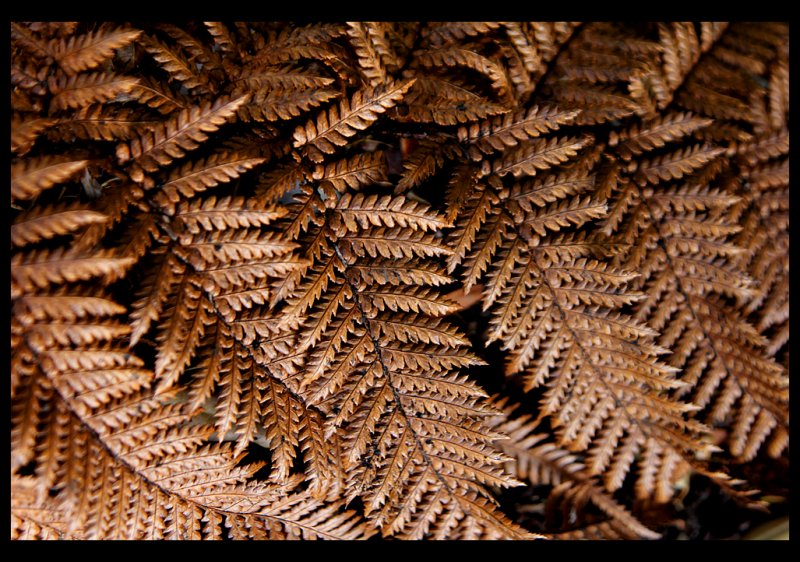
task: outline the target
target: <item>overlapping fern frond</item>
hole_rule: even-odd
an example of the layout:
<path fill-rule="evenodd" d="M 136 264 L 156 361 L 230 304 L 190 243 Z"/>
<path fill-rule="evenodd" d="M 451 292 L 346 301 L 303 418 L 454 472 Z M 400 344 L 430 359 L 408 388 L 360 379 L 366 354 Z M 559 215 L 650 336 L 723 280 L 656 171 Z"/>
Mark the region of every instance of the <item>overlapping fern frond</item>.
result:
<path fill-rule="evenodd" d="M 731 462 L 785 456 L 788 448 L 788 32 L 785 24 L 493 22 L 283 24 L 227 21 L 174 24 L 11 23 L 11 530 L 15 539 L 365 539 L 658 538 L 666 522 L 646 510 L 669 505 L 691 474 L 701 474 L 739 500 L 757 504 L 753 488 L 725 468 Z M 507 504 L 532 488 L 547 494 L 543 503 Z M 478 307 L 458 304 L 468 292 L 480 294 Z M 524 513 L 540 509 L 545 518 L 537 525 Z"/>

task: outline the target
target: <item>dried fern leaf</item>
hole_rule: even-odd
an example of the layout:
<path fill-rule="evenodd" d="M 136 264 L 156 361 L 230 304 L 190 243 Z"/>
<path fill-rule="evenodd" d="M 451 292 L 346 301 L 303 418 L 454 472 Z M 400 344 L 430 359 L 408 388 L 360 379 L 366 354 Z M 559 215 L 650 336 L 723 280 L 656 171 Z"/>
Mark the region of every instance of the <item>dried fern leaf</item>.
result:
<path fill-rule="evenodd" d="M 637 181 L 641 186 L 648 183 L 655 184 L 662 180 L 667 181 L 681 178 L 706 165 L 724 152 L 724 148 L 713 148 L 709 146 L 701 145 L 699 146 L 690 146 L 676 152 L 642 162 L 638 167 Z"/>
<path fill-rule="evenodd" d="M 37 58 L 41 59 L 45 62 L 49 62 L 53 59 L 49 43 L 37 35 L 40 35 L 34 30 L 32 26 L 12 21 L 10 27 L 12 44 L 17 47 L 21 48 Z"/>
<path fill-rule="evenodd" d="M 152 322 L 159 319 L 163 307 L 175 285 L 179 282 L 180 276 L 184 275 L 185 269 L 174 255 L 163 253 L 157 258 L 157 267 L 153 268 L 146 278 L 137 294 L 138 298 L 133 304 L 130 316 L 131 320 L 132 332 L 130 337 L 131 345 L 135 346 L 144 334 L 148 332 Z"/>
<path fill-rule="evenodd" d="M 387 73 L 386 66 L 392 62 L 394 57 L 386 36 L 385 25 L 379 22 L 347 22 L 347 34 L 350 42 L 353 46 L 359 61 L 359 66 L 367 81 L 370 86 L 378 86 L 387 82 Z"/>
<path fill-rule="evenodd" d="M 237 178 L 242 174 L 264 162 L 265 158 L 257 158 L 237 153 L 222 152 L 210 155 L 207 159 L 194 162 L 188 162 L 179 168 L 174 168 L 154 198 L 164 211 L 170 215 L 175 213 L 175 205 L 208 189 Z"/>
<path fill-rule="evenodd" d="M 536 140 L 522 145 L 510 152 L 506 153 L 501 157 L 492 161 L 491 166 L 486 165 L 482 171 L 484 175 L 490 172 L 500 176 L 512 174 L 517 178 L 524 175 L 535 176 L 539 170 L 545 170 L 565 162 L 577 154 L 579 150 L 592 143 L 594 137 L 588 136 L 562 139 L 558 138 Z"/>
<path fill-rule="evenodd" d="M 373 226 L 391 228 L 395 227 L 408 228 L 414 231 L 434 231 L 450 226 L 442 217 L 428 210 L 422 205 L 401 196 L 396 197 L 386 196 L 365 196 L 358 194 L 351 197 L 349 193 L 345 193 L 337 203 L 338 214 L 344 227 L 338 234 L 342 235 L 345 231 L 355 232 L 361 229 L 367 229 Z"/>
<path fill-rule="evenodd" d="M 210 72 L 217 71 L 222 69 L 220 60 L 210 45 L 206 45 L 203 41 L 195 37 L 193 33 L 188 32 L 175 25 L 164 23 L 160 23 L 156 27 L 171 37 L 188 55 L 190 60 L 200 65 L 205 70 Z"/>
<path fill-rule="evenodd" d="M 638 520 L 599 485 L 576 456 L 552 443 L 547 442 L 547 434 L 535 432 L 539 422 L 526 415 L 510 419 L 497 418 L 497 423 L 493 427 L 500 433 L 507 435 L 508 439 L 498 441 L 501 450 L 513 460 L 509 462 L 514 473 L 535 485 L 549 485 L 556 486 L 563 490 L 566 486 L 581 487 L 587 489 L 581 502 L 576 501 L 572 508 L 578 511 L 584 510 L 581 503 L 587 499 L 607 515 L 613 524 L 620 527 L 637 538 L 654 540 L 662 536 L 647 527 Z M 510 418 L 515 406 L 507 404 L 508 399 L 496 402 Z"/>
<path fill-rule="evenodd" d="M 312 179 L 319 181 L 324 180 L 330 182 L 337 191 L 344 193 L 349 189 L 357 190 L 370 185 L 384 182 L 388 179 L 385 153 L 378 151 L 373 153 L 360 153 L 351 158 L 338 160 L 324 165 L 317 165 L 312 174 Z"/>
<path fill-rule="evenodd" d="M 450 244 L 453 249 L 452 255 L 448 257 L 448 273 L 452 273 L 470 250 L 479 231 L 488 218 L 493 206 L 500 201 L 491 189 L 485 188 L 482 190 L 473 192 L 462 209 L 455 229 L 450 236 Z"/>
<path fill-rule="evenodd" d="M 47 118 L 39 118 L 25 119 L 16 115 L 12 117 L 11 130 L 11 152 L 21 156 L 25 154 L 30 150 L 41 133 L 57 123 L 57 119 Z"/>
<path fill-rule="evenodd" d="M 486 34 L 500 27 L 501 24 L 494 22 L 437 22 L 434 24 L 429 24 L 425 30 L 426 39 L 434 44 L 447 43 L 451 43 L 464 38 L 479 35 Z"/>
<path fill-rule="evenodd" d="M 214 132 L 231 117 L 242 104 L 246 103 L 247 95 L 230 100 L 221 97 L 214 102 L 183 110 L 163 124 L 132 139 L 129 144 L 120 144 L 117 148 L 117 158 L 120 163 L 124 164 L 132 160 L 129 172 L 132 179 L 138 183 L 143 183 L 145 179 L 145 172 L 154 172 L 171 163 L 174 159 L 182 157 L 189 151 L 194 150 L 209 138 L 207 133 Z"/>
<path fill-rule="evenodd" d="M 11 168 L 11 198 L 25 200 L 34 198 L 43 191 L 68 180 L 79 172 L 85 169 L 89 162 L 88 160 L 70 160 L 65 157 L 56 157 L 47 156 L 35 159 L 29 159 L 13 164 Z"/>
<path fill-rule="evenodd" d="M 97 277 L 108 279 L 111 276 L 121 276 L 125 269 L 134 263 L 133 258 L 116 258 L 106 251 L 101 251 L 90 257 L 77 258 L 68 256 L 64 250 L 60 248 L 52 251 L 35 251 L 25 254 L 16 254 L 11 261 L 11 276 L 12 280 L 11 291 L 12 298 L 16 298 L 29 293 L 48 288 L 50 285 L 91 279 Z"/>
<path fill-rule="evenodd" d="M 222 53 L 230 53 L 235 52 L 234 39 L 230 32 L 223 22 L 203 22 L 206 27 L 213 38 L 215 46 L 217 46 Z"/>
<path fill-rule="evenodd" d="M 176 217 L 182 231 L 192 234 L 197 234 L 203 231 L 208 231 L 265 226 L 286 215 L 287 211 L 282 208 L 251 202 L 242 197 L 226 197 L 218 199 L 212 196 L 203 200 L 197 199 L 191 202 L 186 202 L 179 204 L 176 210 Z"/>
<path fill-rule="evenodd" d="M 697 130 L 711 124 L 711 120 L 697 117 L 687 112 L 683 113 L 667 114 L 652 121 L 632 128 L 618 135 L 613 131 L 609 139 L 609 146 L 616 147 L 617 152 L 623 160 L 629 161 L 634 156 L 665 146 L 667 142 L 672 142 L 688 135 Z"/>
<path fill-rule="evenodd" d="M 163 393 L 172 387 L 185 369 L 195 352 L 200 340 L 207 327 L 211 324 L 213 311 L 211 304 L 204 298 L 201 290 L 194 283 L 190 276 L 184 276 L 177 288 L 177 293 L 174 303 L 165 313 L 169 321 L 164 322 L 157 340 L 161 344 L 156 359 L 154 372 L 158 382 L 157 393 Z"/>
<path fill-rule="evenodd" d="M 403 162 L 404 171 L 394 193 L 402 193 L 414 187 L 420 186 L 423 182 L 435 174 L 445 163 L 446 159 L 454 157 L 459 153 L 459 149 L 445 138 L 423 139 Z"/>
<path fill-rule="evenodd" d="M 296 129 L 293 134 L 294 141 L 293 146 L 299 148 L 309 144 L 328 154 L 334 153 L 336 147 L 346 144 L 347 138 L 366 128 L 388 109 L 394 106 L 414 84 L 414 79 L 406 82 L 384 87 L 370 88 L 356 92 L 350 100 L 341 100 L 339 105 L 319 114 L 317 118 Z"/>
<path fill-rule="evenodd" d="M 461 127 L 458 133 L 460 142 L 469 142 L 477 148 L 479 152 L 472 152 L 471 157 L 475 160 L 480 160 L 483 154 L 490 154 L 495 151 L 499 151 L 515 146 L 520 142 L 557 129 L 562 125 L 570 124 L 579 111 L 561 111 L 556 108 L 535 106 L 524 113 L 520 112 L 510 113 L 494 118 L 487 122 L 476 123 L 467 128 Z"/>
<path fill-rule="evenodd" d="M 184 58 L 181 53 L 172 49 L 168 46 L 153 38 L 149 38 L 145 44 L 145 48 L 153 57 L 156 61 L 168 74 L 171 80 L 178 82 L 184 87 L 189 90 L 197 89 L 201 92 L 207 90 L 208 78 L 207 74 L 199 71 L 194 63 Z"/>
<path fill-rule="evenodd" d="M 170 91 L 168 87 L 149 77 L 142 77 L 136 85 L 126 94 L 138 102 L 154 109 L 163 114 L 168 114 L 178 109 L 186 109 L 187 103 L 183 101 L 174 93 Z"/>
<path fill-rule="evenodd" d="M 108 111 L 101 105 L 92 105 L 82 108 L 68 118 L 61 119 L 48 133 L 49 138 L 71 141 L 78 139 L 111 141 L 126 140 L 130 137 L 132 130 L 140 128 L 148 128 L 156 125 L 156 121 L 125 110 Z"/>
<path fill-rule="evenodd" d="M 454 82 L 449 81 L 429 75 L 416 74 L 414 85 L 409 91 L 404 100 L 404 106 L 396 112 L 398 120 L 415 122 L 430 123 L 447 126 L 460 124 L 487 118 L 491 116 L 505 113 L 510 110 L 503 105 L 491 101 Z"/>
<path fill-rule="evenodd" d="M 104 214 L 74 205 L 66 206 L 60 205 L 37 210 L 33 212 L 29 212 L 17 218 L 11 228 L 11 244 L 18 247 L 37 242 L 57 236 L 67 234 L 87 225 L 105 222 L 108 218 Z"/>
<path fill-rule="evenodd" d="M 122 95 L 126 94 L 135 88 L 139 82 L 137 78 L 126 76 L 119 76 L 102 72 L 97 72 L 86 74 L 79 74 L 72 76 L 57 75 L 48 80 L 49 89 L 53 95 L 49 105 L 51 113 L 67 109 L 75 109 L 97 103 L 105 103 L 114 100 Z"/>
<path fill-rule="evenodd" d="M 421 231 L 408 232 L 397 229 L 387 230 L 379 229 L 375 231 L 362 232 L 346 237 L 346 245 L 340 249 L 346 258 L 351 255 L 362 257 L 367 255 L 373 258 L 380 256 L 386 258 L 411 258 L 415 256 L 424 257 L 450 255 L 452 251 L 442 246 L 433 235 L 425 234 Z"/>
<path fill-rule="evenodd" d="M 270 121 L 289 120 L 302 115 L 311 109 L 319 106 L 339 96 L 340 93 L 330 89 L 324 89 L 312 86 L 280 87 L 266 87 L 256 93 L 249 104 L 242 106 L 238 112 L 240 118 L 245 121 L 255 121 L 259 122 Z M 317 79 L 327 81 L 328 79 Z"/>
<path fill-rule="evenodd" d="M 426 50 L 417 54 L 416 59 L 420 65 L 428 67 L 436 67 L 463 66 L 482 74 L 489 78 L 491 85 L 496 91 L 498 96 L 504 97 L 509 91 L 508 77 L 500 65 L 476 52 L 468 49 L 453 47 L 448 47 L 441 49 Z"/>
<path fill-rule="evenodd" d="M 117 50 L 135 41 L 142 34 L 141 30 L 129 30 L 120 28 L 112 30 L 100 30 L 82 35 L 74 35 L 66 40 L 57 41 L 51 48 L 54 58 L 59 66 L 69 75 L 74 75 L 80 72 L 94 68 L 107 59 Z"/>

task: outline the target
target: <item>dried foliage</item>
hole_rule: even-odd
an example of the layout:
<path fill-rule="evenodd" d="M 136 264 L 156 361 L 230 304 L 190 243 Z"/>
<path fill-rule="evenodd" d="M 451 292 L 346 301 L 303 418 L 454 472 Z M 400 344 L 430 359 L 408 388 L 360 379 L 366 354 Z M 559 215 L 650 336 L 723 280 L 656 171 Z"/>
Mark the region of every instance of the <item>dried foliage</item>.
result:
<path fill-rule="evenodd" d="M 779 23 L 355 22 L 306 25 L 226 22 L 108 24 L 11 22 L 11 534 L 14 539 L 403 539 L 660 538 L 676 519 L 690 483 L 699 477 L 745 506 L 763 507 L 759 491 L 736 467 L 788 459 L 789 240 L 788 25 Z"/>

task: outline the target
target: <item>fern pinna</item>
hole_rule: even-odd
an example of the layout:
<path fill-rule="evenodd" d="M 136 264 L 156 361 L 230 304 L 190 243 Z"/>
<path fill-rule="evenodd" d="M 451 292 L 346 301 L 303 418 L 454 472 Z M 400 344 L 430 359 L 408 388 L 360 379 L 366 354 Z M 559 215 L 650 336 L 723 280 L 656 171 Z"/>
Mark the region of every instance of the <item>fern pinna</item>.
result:
<path fill-rule="evenodd" d="M 13 538 L 142 539 L 367 539 L 657 538 L 668 535 L 692 474 L 746 506 L 762 506 L 757 487 L 737 466 L 786 460 L 788 440 L 788 26 L 776 23 L 358 22 L 303 25 L 244 22 L 135 23 L 11 22 L 11 106 L 11 502 Z M 479 294 L 480 305 L 461 304 L 466 293 Z"/>

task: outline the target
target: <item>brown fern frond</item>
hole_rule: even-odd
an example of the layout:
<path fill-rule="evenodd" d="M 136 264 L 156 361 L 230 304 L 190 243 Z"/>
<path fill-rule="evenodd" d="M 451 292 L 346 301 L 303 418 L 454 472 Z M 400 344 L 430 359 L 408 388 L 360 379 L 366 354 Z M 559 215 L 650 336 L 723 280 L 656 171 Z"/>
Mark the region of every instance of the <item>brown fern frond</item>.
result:
<path fill-rule="evenodd" d="M 160 381 L 156 392 L 165 392 L 176 382 L 191 359 L 207 326 L 211 323 L 212 306 L 203 296 L 196 280 L 186 274 L 177 285 L 175 301 L 165 312 L 168 321 L 163 324 L 164 328 L 158 336 L 160 346 L 155 365 L 155 376 Z"/>
<path fill-rule="evenodd" d="M 347 33 L 350 42 L 353 46 L 359 61 L 359 67 L 370 86 L 378 86 L 388 81 L 387 66 L 392 66 L 396 63 L 394 54 L 386 35 L 385 23 L 377 22 L 348 22 Z"/>
<path fill-rule="evenodd" d="M 635 125 L 630 129 L 619 134 L 612 132 L 609 139 L 609 146 L 616 147 L 615 149 L 622 159 L 628 161 L 634 156 L 665 146 L 667 142 L 672 142 L 688 135 L 700 128 L 707 127 L 713 121 L 694 116 L 690 113 L 676 113 L 674 114 L 667 114 L 639 127 Z"/>
<path fill-rule="evenodd" d="M 204 160 L 196 162 L 188 162 L 178 169 L 174 169 L 160 188 L 154 199 L 167 214 L 175 214 L 175 205 L 208 189 L 235 179 L 252 168 L 266 160 L 239 153 L 222 152 L 210 156 Z"/>
<path fill-rule="evenodd" d="M 145 44 L 145 49 L 152 55 L 155 60 L 168 74 L 172 80 L 177 82 L 190 91 L 196 89 L 200 92 L 205 92 L 208 88 L 208 74 L 199 72 L 195 64 L 184 58 L 180 52 L 177 52 L 158 40 L 150 38 Z"/>
<path fill-rule="evenodd" d="M 509 92 L 508 77 L 500 65 L 476 52 L 467 49 L 450 47 L 440 49 L 425 50 L 417 54 L 416 61 L 424 67 L 440 67 L 463 66 L 485 75 L 490 81 L 492 86 L 500 97 L 506 96 Z"/>
<path fill-rule="evenodd" d="M 490 121 L 472 125 L 468 128 L 459 128 L 459 141 L 464 142 L 469 142 L 480 151 L 471 153 L 473 160 L 481 160 L 482 154 L 490 154 L 495 151 L 515 146 L 521 141 L 536 137 L 570 123 L 579 112 L 575 111 L 560 111 L 554 108 L 533 106 L 527 113 L 514 113 L 496 117 Z"/>
<path fill-rule="evenodd" d="M 156 28 L 165 33 L 180 46 L 192 62 L 201 65 L 203 69 L 210 73 L 221 70 L 222 64 L 211 45 L 206 45 L 202 40 L 195 37 L 193 33 L 187 31 L 175 25 L 164 23 L 158 23 Z"/>
<path fill-rule="evenodd" d="M 736 420 L 731 452 L 735 457 L 744 454 L 748 437 L 747 454 L 752 456 L 766 436 L 781 424 L 780 405 L 786 398 L 782 390 L 786 381 L 779 366 L 766 357 L 763 350 L 765 343 L 742 317 L 718 302 L 716 295 L 724 295 L 741 302 L 753 298 L 752 284 L 744 269 L 737 267 L 746 251 L 732 244 L 732 235 L 740 231 L 729 211 L 742 201 L 731 188 L 737 183 L 720 179 L 717 185 L 707 186 L 701 174 L 694 174 L 700 184 L 669 185 L 674 173 L 650 176 L 649 181 L 657 182 L 655 190 L 627 187 L 620 199 L 620 227 L 613 228 L 620 240 L 632 244 L 631 249 L 616 256 L 619 263 L 644 273 L 634 286 L 647 291 L 647 297 L 635 306 L 635 316 L 663 333 L 659 344 L 673 350 L 668 362 L 683 371 L 684 388 L 676 392 L 679 397 L 692 391 L 692 402 L 708 411 L 711 420 L 720 422 L 734 415 Z M 688 155 L 703 151 L 703 146 L 689 145 L 682 153 Z M 752 425 L 760 411 L 762 417 L 757 428 Z M 692 173 L 693 164 L 677 175 Z M 742 405 L 735 410 L 735 402 L 741 397 Z"/>
<path fill-rule="evenodd" d="M 105 222 L 107 218 L 104 214 L 74 205 L 61 205 L 40 209 L 35 209 L 19 216 L 11 227 L 11 241 L 12 245 L 19 247 L 46 239 L 67 234 L 88 225 Z"/>
<path fill-rule="evenodd" d="M 66 157 L 45 156 L 40 158 L 23 160 L 12 165 L 11 170 L 11 198 L 25 200 L 34 198 L 43 191 L 68 180 L 87 167 L 89 160 L 71 160 Z"/>
<path fill-rule="evenodd" d="M 131 178 L 138 183 L 145 182 L 145 172 L 155 172 L 175 159 L 184 156 L 186 152 L 197 149 L 208 137 L 207 133 L 215 131 L 230 118 L 247 99 L 246 95 L 230 100 L 222 97 L 212 103 L 206 103 L 201 106 L 183 110 L 164 123 L 150 131 L 141 133 L 128 144 L 120 144 L 117 148 L 117 159 L 123 164 L 132 161 L 128 168 Z"/>
<path fill-rule="evenodd" d="M 168 87 L 149 77 L 142 77 L 139 81 L 128 93 L 129 96 L 140 103 L 152 108 L 163 114 L 168 114 L 178 109 L 185 109 L 187 105 L 178 94 L 170 91 Z"/>
<path fill-rule="evenodd" d="M 231 53 L 235 51 L 234 39 L 230 31 L 223 22 L 203 22 L 206 27 L 213 38 L 215 46 L 217 46 L 222 53 Z"/>
<path fill-rule="evenodd" d="M 404 103 L 397 111 L 397 119 L 426 123 L 430 122 L 446 126 L 461 124 L 508 112 L 508 108 L 471 91 L 452 81 L 445 80 L 431 75 L 415 75 L 414 86 L 409 90 Z"/>
<path fill-rule="evenodd" d="M 52 62 L 52 54 L 49 42 L 42 38 L 31 26 L 16 22 L 11 22 L 10 27 L 10 32 L 11 42 L 14 47 L 26 51 L 31 55 L 45 62 Z"/>
<path fill-rule="evenodd" d="M 298 148 L 308 145 L 313 146 L 327 154 L 333 153 L 336 147 L 346 144 L 348 138 L 367 127 L 377 119 L 379 115 L 395 105 L 415 83 L 411 81 L 385 87 L 369 88 L 355 93 L 350 100 L 341 100 L 339 105 L 319 114 L 317 118 L 298 128 L 293 133 L 294 141 L 293 145 Z"/>
<path fill-rule="evenodd" d="M 73 35 L 69 39 L 57 41 L 49 47 L 53 57 L 61 69 L 68 75 L 74 75 L 80 72 L 94 68 L 107 59 L 117 50 L 122 48 L 136 40 L 142 34 L 141 30 L 134 30 L 120 28 L 111 30 L 99 30 L 94 33 L 90 32 L 84 35 Z"/>
<path fill-rule="evenodd" d="M 650 343 L 656 333 L 618 312 L 641 300 L 642 295 L 625 290 L 636 275 L 585 256 L 608 254 L 604 251 L 597 252 L 580 239 L 573 249 L 569 237 L 551 241 L 553 231 L 584 226 L 606 214 L 606 203 L 591 196 L 569 198 L 565 193 L 593 189 L 596 180 L 577 162 L 572 164 L 574 172 L 558 175 L 559 165 L 574 160 L 578 149 L 542 166 L 519 166 L 516 176 L 543 174 L 538 169 L 556 167 L 530 190 L 531 180 L 518 183 L 510 193 L 496 177 L 512 170 L 518 153 L 535 155 L 540 149 L 558 145 L 559 138 L 532 140 L 499 156 L 491 167 L 485 164 L 483 173 L 501 214 L 508 216 L 497 235 L 488 230 L 466 260 L 454 259 L 452 264 L 464 266 L 470 287 L 479 280 L 484 269 L 490 271 L 491 287 L 487 287 L 484 307 L 492 312 L 487 341 L 499 340 L 509 353 L 506 374 L 525 373 L 523 383 L 528 391 L 546 384 L 540 413 L 551 421 L 561 446 L 603 460 L 589 464 L 589 475 L 614 474 L 602 480 L 609 492 L 620 488 L 630 472 L 635 453 L 645 454 L 636 488 L 638 497 L 668 501 L 674 473 L 708 449 L 701 439 L 706 428 L 685 418 L 695 407 L 664 396 L 667 391 L 685 386 L 676 380 L 674 370 L 657 360 L 664 350 Z M 608 440 L 626 434 L 630 452 L 608 466 L 618 442 Z M 602 196 L 606 181 L 617 176 L 604 170 L 598 192 Z M 657 478 L 644 477 L 663 464 Z M 586 153 L 584 166 L 593 167 L 591 155 Z M 591 138 L 583 138 L 581 146 L 593 142 Z M 534 194 L 544 188 L 540 198 Z"/>
<path fill-rule="evenodd" d="M 635 180 L 641 185 L 656 184 L 662 180 L 666 181 L 679 179 L 706 165 L 718 156 L 724 153 L 724 149 L 701 145 L 696 145 L 650 160 L 646 160 L 638 164 L 638 172 Z"/>
<path fill-rule="evenodd" d="M 444 165 L 446 158 L 453 158 L 460 150 L 455 144 L 447 142 L 446 136 L 436 138 L 427 138 L 417 143 L 412 152 L 403 161 L 404 170 L 395 192 L 402 193 L 414 187 L 420 186 L 427 179 L 432 176 Z"/>
<path fill-rule="evenodd" d="M 49 90 L 53 94 L 49 105 L 51 113 L 67 109 L 76 109 L 93 104 L 109 102 L 121 95 L 126 94 L 135 88 L 139 82 L 137 78 L 126 76 L 120 76 L 102 72 L 97 72 L 86 74 L 78 74 L 73 76 L 57 75 L 49 78 L 48 83 Z"/>
<path fill-rule="evenodd" d="M 42 250 L 13 255 L 11 262 L 11 294 L 13 298 L 48 288 L 50 285 L 91 279 L 96 277 L 108 279 L 113 276 L 120 276 L 135 261 L 131 258 L 117 258 L 107 251 L 101 251 L 89 257 L 71 257 L 64 249 L 60 248 L 52 251 Z"/>
<path fill-rule="evenodd" d="M 492 190 L 488 188 L 480 190 L 474 190 L 462 208 L 456 228 L 451 237 L 451 245 L 453 252 L 448 258 L 448 272 L 452 273 L 470 250 L 478 233 L 489 217 L 493 205 L 497 204 L 499 200 Z"/>
<path fill-rule="evenodd" d="M 609 519 L 592 525 L 610 525 L 623 536 L 630 536 L 643 539 L 659 539 L 661 535 L 648 528 L 604 490 L 601 484 L 587 470 L 577 456 L 551 442 L 546 433 L 537 432 L 539 423 L 528 414 L 510 418 L 516 407 L 507 400 L 494 397 L 495 404 L 503 410 L 510 419 L 498 418 L 492 427 L 509 438 L 497 441 L 500 448 L 512 460 L 508 463 L 513 474 L 535 485 L 546 485 L 555 487 L 553 493 L 548 499 L 548 504 L 564 501 L 575 511 L 586 512 L 585 503 L 589 501 Z M 558 538 L 567 538 L 559 535 L 566 532 L 560 529 L 547 529 Z M 614 536 L 601 531 L 600 538 L 612 538 Z M 544 510 L 549 511 L 553 508 L 549 504 Z"/>
<path fill-rule="evenodd" d="M 738 536 L 752 519 L 742 509 L 708 527 L 707 508 L 731 498 L 743 506 L 786 508 L 789 435 L 789 25 L 785 22 L 246 22 L 11 22 L 11 196 L 10 433 L 12 538 L 104 540 L 221 539 L 522 539 L 539 538 L 641 539 Z"/>
<path fill-rule="evenodd" d="M 442 44 L 451 43 L 464 38 L 484 34 L 499 28 L 501 24 L 496 22 L 440 22 L 436 24 L 428 26 L 425 31 L 426 39 L 434 44 Z"/>
<path fill-rule="evenodd" d="M 319 106 L 341 95 L 334 90 L 312 87 L 294 86 L 286 87 L 280 86 L 274 88 L 266 87 L 256 92 L 251 103 L 243 106 L 239 110 L 239 115 L 242 120 L 256 122 L 287 120 L 303 115 L 306 111 Z"/>
<path fill-rule="evenodd" d="M 250 203 L 242 197 L 233 198 L 227 197 L 219 199 L 212 196 L 203 200 L 197 199 L 192 202 L 181 203 L 176 209 L 177 224 L 181 226 L 181 231 L 196 235 L 202 231 L 209 231 L 264 226 L 286 215 L 287 211 L 282 208 L 255 203 Z"/>
<path fill-rule="evenodd" d="M 50 118 L 41 118 L 25 119 L 19 116 L 13 115 L 11 125 L 11 152 L 21 156 L 25 155 L 30 150 L 41 133 L 56 124 L 59 120 Z"/>
<path fill-rule="evenodd" d="M 564 138 L 541 139 L 522 144 L 516 149 L 491 162 L 491 166 L 485 165 L 481 172 L 483 176 L 490 172 L 501 177 L 510 173 L 516 178 L 523 176 L 535 176 L 538 170 L 545 170 L 563 163 L 577 154 L 579 150 L 590 144 L 594 139 L 590 136 L 576 138 Z"/>
<path fill-rule="evenodd" d="M 371 226 L 391 228 L 396 226 L 402 228 L 409 228 L 413 231 L 435 231 L 450 225 L 438 215 L 426 211 L 421 204 L 398 197 L 385 196 L 381 197 L 344 194 L 337 203 L 338 215 L 341 219 L 342 228 L 335 224 L 331 225 L 340 236 L 346 231 L 354 232 Z"/>
<path fill-rule="evenodd" d="M 385 153 L 379 151 L 371 153 L 360 153 L 351 158 L 341 159 L 325 165 L 317 165 L 314 169 L 311 178 L 317 181 L 328 181 L 338 191 L 344 193 L 349 189 L 358 190 L 363 187 L 388 181 L 387 168 Z"/>
<path fill-rule="evenodd" d="M 90 105 L 79 110 L 69 117 L 60 119 L 48 133 L 49 138 L 70 142 L 80 139 L 85 140 L 112 141 L 127 140 L 134 129 L 154 127 L 158 122 L 131 111 L 118 110 L 110 112 L 101 105 Z"/>
<path fill-rule="evenodd" d="M 383 199 L 344 195 L 339 199 L 323 229 L 332 249 L 319 255 L 310 280 L 298 288 L 290 303 L 293 315 L 305 316 L 300 349 L 309 349 L 308 360 L 296 383 L 299 393 L 326 410 L 338 413 L 329 431 L 343 431 L 346 464 L 369 502 L 368 513 L 388 533 L 422 537 L 439 518 L 437 506 L 449 496 L 454 503 L 450 516 L 461 525 L 477 524 L 489 536 L 516 536 L 502 530 L 498 517 L 476 494 L 481 494 L 479 483 L 504 485 L 504 480 L 492 466 L 494 459 L 482 443 L 476 417 L 473 431 L 464 434 L 455 429 L 437 429 L 438 422 L 451 415 L 470 420 L 483 410 L 474 402 L 481 392 L 453 370 L 475 364 L 478 360 L 458 347 L 456 335 L 444 325 L 423 322 L 424 318 L 446 315 L 456 308 L 424 285 L 434 278 L 409 268 L 406 274 L 418 286 L 404 290 L 390 283 L 387 274 L 365 275 L 376 254 L 399 269 L 399 258 L 419 268 L 422 262 L 410 259 L 416 252 L 403 239 L 424 241 L 429 248 L 441 248 L 441 242 L 423 232 L 422 228 L 440 228 L 448 224 L 419 205 L 388 197 L 384 203 L 403 210 L 404 220 L 380 210 L 362 220 L 356 219 L 359 209 L 378 204 Z M 402 505 L 406 486 L 435 486 L 437 499 L 414 494 L 413 504 Z M 383 425 L 387 415 L 403 425 L 405 437 L 398 445 L 381 444 L 395 429 Z M 425 423 L 426 445 L 414 445 L 424 427 L 414 428 L 422 413 L 429 421 Z M 371 458 L 379 463 L 376 471 L 362 471 L 361 459 Z M 421 446 L 429 451 L 411 464 L 409 454 L 422 455 Z M 391 216 L 395 227 L 380 226 Z M 367 450 L 378 446 L 378 459 Z M 471 469 L 472 462 L 481 464 L 480 470 Z M 336 224 L 351 224 L 340 230 Z"/>

